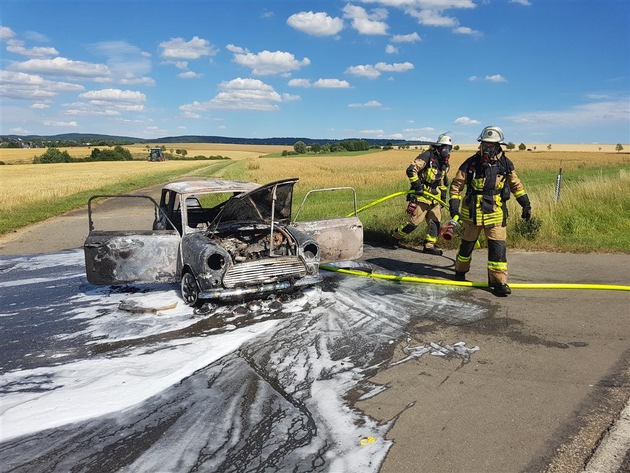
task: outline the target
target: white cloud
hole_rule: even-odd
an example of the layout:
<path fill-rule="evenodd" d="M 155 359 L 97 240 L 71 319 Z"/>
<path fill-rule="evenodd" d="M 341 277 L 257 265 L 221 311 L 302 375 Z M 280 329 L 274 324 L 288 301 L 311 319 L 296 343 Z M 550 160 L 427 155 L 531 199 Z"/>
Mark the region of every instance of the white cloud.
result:
<path fill-rule="evenodd" d="M 418 21 L 418 23 L 427 26 L 457 28 L 460 22 L 454 17 L 446 15 L 444 12 L 448 10 L 459 9 L 471 9 L 477 7 L 473 0 L 359 0 L 365 3 L 373 3 L 382 5 L 388 7 L 398 8 Z M 467 30 L 456 30 L 455 32 L 461 34 L 471 34 L 464 32 Z"/>
<path fill-rule="evenodd" d="M 453 28 L 458 26 L 458 22 L 456 18 L 445 16 L 438 10 L 422 10 L 418 12 L 411 15 L 414 16 L 418 19 L 419 23 L 426 26 L 445 27 L 449 27 Z"/>
<path fill-rule="evenodd" d="M 107 116 L 116 116 L 123 113 L 134 112 L 143 112 L 146 95 L 138 91 L 115 89 L 109 88 L 107 89 L 95 90 L 84 92 L 78 96 L 85 101 L 83 102 L 65 105 L 67 115 L 84 115 Z"/>
<path fill-rule="evenodd" d="M 624 122 L 630 126 L 630 117 L 629 113 L 630 105 L 630 97 L 623 97 L 616 100 L 604 101 L 585 104 L 575 106 L 567 110 L 553 111 L 542 111 L 525 113 L 508 116 L 507 118 L 517 123 L 524 124 L 532 124 L 538 126 L 549 124 L 555 127 L 580 126 L 586 126 L 593 124 L 611 122 Z"/>
<path fill-rule="evenodd" d="M 78 125 L 76 121 L 65 122 L 57 121 L 44 121 L 43 124 L 47 126 L 54 127 L 77 127 Z"/>
<path fill-rule="evenodd" d="M 507 82 L 507 78 L 506 80 L 502 75 L 498 74 L 493 74 L 495 75 L 490 75 L 485 77 L 485 80 L 491 82 Z"/>
<path fill-rule="evenodd" d="M 291 15 L 287 20 L 287 24 L 295 29 L 314 36 L 333 36 L 340 32 L 344 27 L 342 19 L 330 17 L 325 12 L 316 12 L 309 11 L 307 12 L 302 12 Z"/>
<path fill-rule="evenodd" d="M 307 79 L 291 79 L 288 83 L 289 86 L 293 87 L 297 87 L 308 88 L 312 86 L 311 82 Z"/>
<path fill-rule="evenodd" d="M 394 35 L 391 39 L 392 42 L 397 43 L 414 43 L 420 41 L 421 41 L 421 37 L 415 32 L 414 33 L 403 35 Z"/>
<path fill-rule="evenodd" d="M 530 1 L 528 0 L 510 0 L 510 3 L 514 3 L 519 4 L 525 6 L 530 6 L 532 5 Z"/>
<path fill-rule="evenodd" d="M 246 53 L 249 51 L 246 49 L 232 44 L 228 44 L 226 47 L 226 51 L 227 50 L 234 53 Z"/>
<path fill-rule="evenodd" d="M 201 102 L 196 101 L 192 103 L 180 106 L 180 111 L 185 114 L 195 114 L 212 109 L 248 110 L 265 111 L 274 111 L 279 109 L 278 104 L 286 100 L 295 100 L 295 96 L 282 96 L 275 91 L 273 87 L 256 79 L 246 78 L 244 79 L 240 77 L 227 82 L 222 82 L 219 86 L 220 91 L 211 101 Z"/>
<path fill-rule="evenodd" d="M 348 105 L 348 107 L 353 108 L 375 108 L 382 107 L 381 103 L 375 100 L 370 100 L 370 101 L 363 103 L 353 103 Z"/>
<path fill-rule="evenodd" d="M 436 129 L 432 127 L 422 127 L 420 128 L 409 128 L 402 130 L 407 134 L 413 137 L 409 139 L 420 141 L 434 141 L 436 137 L 431 137 L 432 135 L 436 135 L 438 134 Z"/>
<path fill-rule="evenodd" d="M 76 93 L 85 89 L 82 85 L 75 84 L 64 82 L 59 82 L 47 80 L 38 75 L 28 74 L 20 72 L 6 71 L 0 71 L 0 92 L 3 97 L 20 100 L 34 100 L 51 99 L 62 93 Z"/>
<path fill-rule="evenodd" d="M 352 27 L 356 30 L 361 34 L 366 35 L 386 35 L 387 33 L 388 25 L 383 22 L 366 19 L 356 18 L 352 20 Z"/>
<path fill-rule="evenodd" d="M 57 57 L 52 59 L 31 59 L 24 62 L 11 64 L 10 68 L 18 71 L 35 74 L 46 74 L 56 76 L 67 77 L 77 79 L 86 79 L 103 82 L 111 81 L 112 76 L 111 72 L 107 66 L 102 64 L 97 64 L 80 61 L 75 61 L 61 57 Z"/>
<path fill-rule="evenodd" d="M 187 42 L 182 38 L 172 38 L 168 41 L 160 43 L 159 46 L 162 50 L 161 55 L 164 59 L 169 59 L 176 60 L 180 59 L 191 60 L 195 60 L 205 56 L 213 56 L 217 54 L 218 50 L 213 47 L 210 42 L 195 35 L 191 40 Z"/>
<path fill-rule="evenodd" d="M 453 28 L 453 32 L 457 34 L 467 35 L 472 36 L 480 36 L 483 34 L 482 33 L 476 30 L 474 30 L 468 27 L 458 27 L 454 29 Z"/>
<path fill-rule="evenodd" d="M 286 93 L 283 93 L 282 96 L 282 102 L 292 102 L 301 100 L 301 98 L 299 95 L 295 95 Z"/>
<path fill-rule="evenodd" d="M 388 54 L 394 54 L 398 53 L 398 49 L 392 45 L 390 44 L 386 46 L 385 52 Z"/>
<path fill-rule="evenodd" d="M 462 116 L 457 118 L 454 122 L 454 124 L 467 126 L 476 125 L 480 124 L 480 122 L 474 119 L 470 118 L 466 116 Z"/>
<path fill-rule="evenodd" d="M 94 116 L 117 117 L 121 115 L 121 111 L 111 108 L 104 108 L 103 106 L 99 106 L 95 104 L 81 103 L 76 103 L 74 104 L 67 104 L 63 106 L 67 109 L 64 112 L 65 115 L 76 116 Z"/>
<path fill-rule="evenodd" d="M 284 74 L 301 68 L 310 65 L 310 61 L 307 57 L 298 62 L 293 54 L 287 52 L 277 51 L 273 52 L 265 50 L 257 54 L 251 53 L 236 53 L 233 60 L 238 64 L 252 69 L 252 73 L 256 75 L 267 75 Z"/>
<path fill-rule="evenodd" d="M 379 77 L 382 73 L 376 69 L 373 65 L 359 65 L 357 66 L 352 66 L 347 68 L 345 72 L 356 76 L 365 77 L 372 79 Z"/>
<path fill-rule="evenodd" d="M 55 48 L 51 47 L 38 47 L 26 48 L 23 41 L 15 39 L 9 39 L 7 42 L 7 51 L 25 56 L 32 58 L 47 58 L 53 56 L 57 56 L 59 53 Z"/>
<path fill-rule="evenodd" d="M 493 75 L 487 75 L 483 80 L 490 82 L 500 83 L 501 82 L 507 82 L 506 78 L 499 74 L 495 74 Z M 475 75 L 473 75 L 468 78 L 468 81 L 474 82 L 482 80 L 481 78 Z"/>
<path fill-rule="evenodd" d="M 350 84 L 345 80 L 331 79 L 318 79 L 313 85 L 313 87 L 318 88 L 350 88 Z"/>
<path fill-rule="evenodd" d="M 409 62 L 389 64 L 384 62 L 380 62 L 374 65 L 366 65 L 352 66 L 346 69 L 346 73 L 362 77 L 366 77 L 372 79 L 379 77 L 382 72 L 405 72 L 414 68 L 413 64 Z"/>
<path fill-rule="evenodd" d="M 128 78 L 130 79 L 124 78 L 119 80 L 118 82 L 122 85 L 133 85 L 152 86 L 156 85 L 156 84 L 155 80 L 149 77 L 140 77 L 138 78 Z"/>
<path fill-rule="evenodd" d="M 203 77 L 203 74 L 198 73 L 191 71 L 188 71 L 178 74 L 178 77 L 185 79 L 192 79 L 199 78 Z"/>
<path fill-rule="evenodd" d="M 352 27 L 361 34 L 366 35 L 383 35 L 387 34 L 388 24 L 381 20 L 387 19 L 387 11 L 384 9 L 374 9 L 370 14 L 363 8 L 355 5 L 347 4 L 343 9 L 345 18 L 351 19 Z"/>
<path fill-rule="evenodd" d="M 369 136 L 383 136 L 384 134 L 384 130 L 380 129 L 364 129 L 366 130 L 361 130 L 360 129 L 359 134 Z"/>
<path fill-rule="evenodd" d="M 405 72 L 414 69 L 414 65 L 411 62 L 397 63 L 390 64 L 382 62 L 378 62 L 375 66 L 376 69 L 383 72 Z"/>
<path fill-rule="evenodd" d="M 50 107 L 50 104 L 42 102 L 35 102 L 37 103 L 33 103 L 30 108 L 33 109 L 46 109 Z"/>
<path fill-rule="evenodd" d="M 437 9 L 469 8 L 475 8 L 474 0 L 359 0 L 364 3 L 376 3 L 391 7 L 410 8 Z"/>
<path fill-rule="evenodd" d="M 2 40 L 14 37 L 16 35 L 15 34 L 10 27 L 0 26 L 0 40 Z"/>
<path fill-rule="evenodd" d="M 146 100 L 145 94 L 137 91 L 114 89 L 109 88 L 109 89 L 94 90 L 85 92 L 79 95 L 80 98 L 88 100 L 95 100 L 103 102 L 134 103 L 140 103 Z"/>

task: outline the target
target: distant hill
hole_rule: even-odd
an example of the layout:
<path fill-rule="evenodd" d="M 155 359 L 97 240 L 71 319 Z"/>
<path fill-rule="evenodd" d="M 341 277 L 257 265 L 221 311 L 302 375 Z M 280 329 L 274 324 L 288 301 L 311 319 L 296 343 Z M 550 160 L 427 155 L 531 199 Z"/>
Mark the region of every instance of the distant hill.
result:
<path fill-rule="evenodd" d="M 0 142 L 14 141 L 47 143 L 45 142 L 61 143 L 92 144 L 101 142 L 119 144 L 146 143 L 209 143 L 232 144 L 279 145 L 293 146 L 296 142 L 301 141 L 308 145 L 315 143 L 332 143 L 351 140 L 363 140 L 372 145 L 384 146 L 389 143 L 395 146 L 421 144 L 425 143 L 402 140 L 356 138 L 336 139 L 316 139 L 301 137 L 242 138 L 236 137 L 194 135 L 174 136 L 146 139 L 136 137 L 77 133 L 68 133 L 55 135 L 0 135 Z"/>
<path fill-rule="evenodd" d="M 102 141 L 107 141 L 125 143 L 145 142 L 142 138 L 117 136 L 98 134 L 68 133 L 67 134 L 49 135 L 0 135 L 0 141 L 20 140 L 25 142 L 32 141 L 74 141 L 78 143 L 82 143 Z"/>

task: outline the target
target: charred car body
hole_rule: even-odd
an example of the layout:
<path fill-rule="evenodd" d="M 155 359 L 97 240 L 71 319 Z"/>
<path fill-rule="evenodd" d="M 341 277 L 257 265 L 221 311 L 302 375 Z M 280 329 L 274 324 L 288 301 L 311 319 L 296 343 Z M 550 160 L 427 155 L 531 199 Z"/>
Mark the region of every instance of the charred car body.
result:
<path fill-rule="evenodd" d="M 273 293 L 290 291 L 320 282 L 319 263 L 355 259 L 361 257 L 363 245 L 363 227 L 356 213 L 356 196 L 351 188 L 320 189 L 312 192 L 349 190 L 353 193 L 354 213 L 348 217 L 303 222 L 291 221 L 293 188 L 298 179 L 293 178 L 262 185 L 245 181 L 205 180 L 174 182 L 163 187 L 159 204 L 149 196 L 92 196 L 88 203 L 90 231 L 84 245 L 87 278 L 90 283 L 100 285 L 143 283 L 180 282 L 183 300 L 189 305 L 197 306 L 208 300 L 238 300 Z M 92 206 L 94 199 L 112 197 L 149 199 L 154 207 L 152 229 L 143 231 L 128 230 L 100 231 L 94 229 Z"/>

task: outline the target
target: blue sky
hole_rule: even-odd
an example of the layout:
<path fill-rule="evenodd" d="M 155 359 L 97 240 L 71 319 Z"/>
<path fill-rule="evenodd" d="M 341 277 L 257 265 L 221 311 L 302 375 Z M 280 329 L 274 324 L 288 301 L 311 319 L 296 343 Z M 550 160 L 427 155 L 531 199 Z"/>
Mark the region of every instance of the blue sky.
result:
<path fill-rule="evenodd" d="M 630 3 L 626 0 L 579 1 L 539 0 L 437 0 L 275 1 L 231 0 L 207 1 L 53 1 L 3 0 L 0 12 L 1 134 L 99 133 L 150 138 L 178 135 L 213 135 L 255 138 L 266 137 L 433 139 L 443 131 L 453 131 L 455 142 L 472 143 L 485 125 L 502 126 L 507 141 L 538 143 L 630 143 Z"/>

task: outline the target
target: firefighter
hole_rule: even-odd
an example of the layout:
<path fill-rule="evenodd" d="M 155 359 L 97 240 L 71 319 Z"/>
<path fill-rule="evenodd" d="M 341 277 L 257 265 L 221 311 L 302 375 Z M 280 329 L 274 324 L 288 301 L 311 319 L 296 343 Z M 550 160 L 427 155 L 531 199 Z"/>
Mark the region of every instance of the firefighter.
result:
<path fill-rule="evenodd" d="M 512 293 L 507 283 L 508 275 L 507 267 L 506 224 L 508 214 L 506 202 L 512 193 L 522 208 L 521 218 L 528 220 L 531 218 L 531 207 L 529 198 L 522 183 L 516 174 L 513 163 L 505 154 L 501 146 L 505 144 L 502 130 L 495 126 L 488 126 L 483 129 L 478 139 L 480 147 L 477 153 L 466 160 L 459 168 L 450 185 L 449 210 L 452 218 L 461 219 L 462 226 L 461 243 L 457 254 L 455 268 L 455 280 L 465 280 L 465 274 L 470 270 L 471 256 L 476 242 L 483 229 L 488 242 L 487 270 L 489 287 L 496 296 L 506 296 Z"/>
<path fill-rule="evenodd" d="M 391 232 L 392 245 L 398 246 L 400 241 L 416 229 L 425 220 L 427 225 L 427 232 L 424 238 L 423 253 L 441 256 L 443 252 L 435 247 L 440 228 L 441 216 L 441 204 L 430 197 L 433 196 L 445 203 L 448 186 L 447 174 L 450 167 L 449 162 L 452 145 L 452 137 L 445 133 L 439 136 L 436 142 L 430 145 L 429 149 L 416 157 L 405 171 L 411 186 L 411 192 L 407 196 L 407 205 L 408 221 Z"/>

